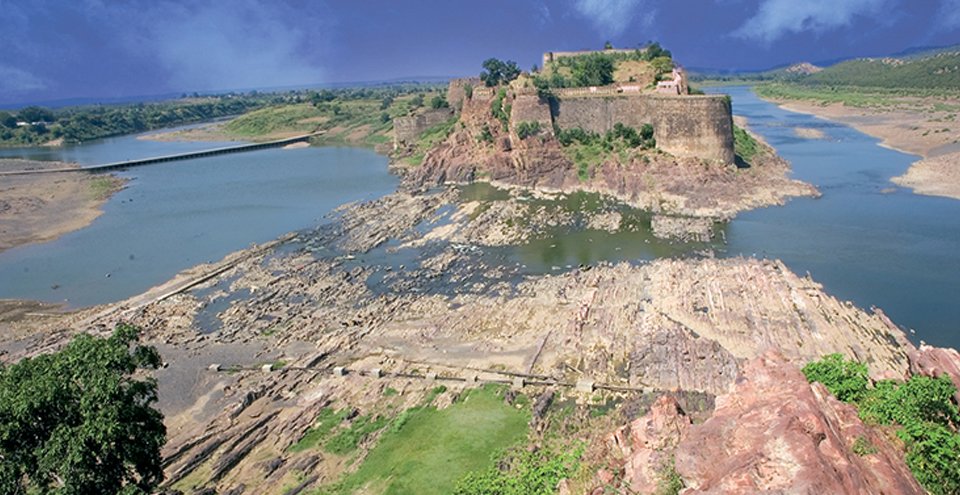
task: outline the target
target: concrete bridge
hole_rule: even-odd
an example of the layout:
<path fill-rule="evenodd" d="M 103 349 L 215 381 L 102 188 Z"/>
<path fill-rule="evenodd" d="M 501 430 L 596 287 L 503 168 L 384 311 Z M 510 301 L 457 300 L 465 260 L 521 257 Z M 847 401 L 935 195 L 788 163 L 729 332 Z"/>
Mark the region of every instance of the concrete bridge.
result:
<path fill-rule="evenodd" d="M 242 152 L 278 147 L 300 142 L 306 142 L 312 137 L 323 134 L 323 130 L 318 132 L 271 141 L 216 148 L 212 149 L 123 161 L 84 167 L 67 167 L 47 169 L 30 169 L 0 172 L 0 176 L 21 175 L 49 173 L 81 172 L 96 173 L 160 163 Z"/>

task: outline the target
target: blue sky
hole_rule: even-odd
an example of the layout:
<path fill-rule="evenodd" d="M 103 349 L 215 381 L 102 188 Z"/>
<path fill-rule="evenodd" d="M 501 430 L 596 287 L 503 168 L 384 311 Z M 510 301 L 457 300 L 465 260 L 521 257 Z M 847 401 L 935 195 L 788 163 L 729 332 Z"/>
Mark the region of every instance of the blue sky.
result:
<path fill-rule="evenodd" d="M 416 0 L 149 0 L 0 0 L 0 104 L 82 97 L 111 98 L 141 95 L 416 77 L 476 74 L 483 59 L 493 56 L 517 61 L 525 69 L 539 62 L 542 51 L 601 47 L 608 40 L 618 47 L 632 47 L 650 40 L 659 40 L 684 66 L 741 69 L 762 69 L 798 61 L 817 61 L 848 57 L 887 55 L 910 47 L 960 43 L 960 0 Z"/>

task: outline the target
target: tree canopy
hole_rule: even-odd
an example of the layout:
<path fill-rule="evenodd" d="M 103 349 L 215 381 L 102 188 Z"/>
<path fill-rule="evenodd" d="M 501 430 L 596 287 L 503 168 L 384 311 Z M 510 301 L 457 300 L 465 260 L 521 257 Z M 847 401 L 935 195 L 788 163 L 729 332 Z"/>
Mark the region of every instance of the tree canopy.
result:
<path fill-rule="evenodd" d="M 482 66 L 485 70 L 480 75 L 481 80 L 489 87 L 497 86 L 502 83 L 508 83 L 516 78 L 520 75 L 521 71 L 515 61 L 502 61 L 495 58 L 490 58 L 483 62 Z"/>
<path fill-rule="evenodd" d="M 161 414 L 152 406 L 157 400 L 156 383 L 152 378 L 134 379 L 133 374 L 140 368 L 158 368 L 161 359 L 154 348 L 136 344 L 139 329 L 121 323 L 108 339 L 82 334 L 59 352 L 24 359 L 18 363 L 0 369 L 0 493 L 14 495 L 39 494 L 146 494 L 151 492 L 163 478 L 160 453 L 166 433 Z"/>

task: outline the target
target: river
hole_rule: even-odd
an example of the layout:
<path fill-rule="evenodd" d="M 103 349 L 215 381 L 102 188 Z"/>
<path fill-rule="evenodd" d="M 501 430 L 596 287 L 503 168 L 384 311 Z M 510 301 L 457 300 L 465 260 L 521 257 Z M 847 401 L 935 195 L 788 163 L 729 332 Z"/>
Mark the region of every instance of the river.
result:
<path fill-rule="evenodd" d="M 73 308 L 122 300 L 169 279 L 179 271 L 198 264 L 221 259 L 225 254 L 322 222 L 324 215 L 345 202 L 373 199 L 394 191 L 399 180 L 387 172 L 387 159 L 368 150 L 352 148 L 301 148 L 297 149 L 270 149 L 139 167 L 116 173 L 130 181 L 125 189 L 115 194 L 103 207 L 105 213 L 87 227 L 49 242 L 19 247 L 0 253 L 0 297 L 62 302 Z M 0 156 L 72 161 L 86 165 L 217 147 L 226 143 L 157 142 L 126 136 L 62 148 L 0 150 Z"/>
<path fill-rule="evenodd" d="M 782 259 L 795 273 L 810 273 L 829 293 L 865 308 L 879 306 L 898 324 L 917 330 L 913 338 L 937 345 L 960 348 L 960 306 L 954 302 L 960 290 L 960 201 L 914 194 L 889 182 L 890 177 L 902 174 L 917 157 L 878 146 L 877 140 L 848 127 L 804 114 L 790 112 L 757 98 L 747 87 L 713 89 L 733 96 L 734 113 L 747 118 L 750 126 L 792 164 L 795 177 L 818 186 L 823 197 L 793 199 L 785 205 L 746 212 L 722 228 L 726 243 L 680 245 L 659 241 L 646 231 L 612 234 L 599 231 L 560 229 L 553 236 L 499 252 L 499 260 L 523 265 L 528 273 L 556 272 L 569 266 L 606 260 L 647 260 L 665 256 L 683 256 L 709 249 L 719 256 L 751 256 Z M 393 191 L 398 181 L 386 172 L 386 159 L 366 150 L 343 148 L 309 148 L 293 150 L 268 150 L 142 167 L 119 174 L 133 181 L 105 205 L 105 213 L 89 227 L 44 244 L 28 246 L 0 253 L 0 297 L 66 301 L 73 307 L 120 300 L 170 278 L 177 271 L 294 230 L 316 225 L 326 213 L 344 202 L 374 198 Z M 160 143 L 121 137 L 72 148 L 31 150 L 28 156 L 90 164 L 212 147 L 221 143 Z M 801 127 L 822 130 L 826 139 L 800 138 L 794 129 Z M 25 151 L 0 150 L 0 156 L 21 153 Z M 570 205 L 576 209 L 584 204 L 579 198 Z M 469 194 L 485 194 L 482 187 Z"/>

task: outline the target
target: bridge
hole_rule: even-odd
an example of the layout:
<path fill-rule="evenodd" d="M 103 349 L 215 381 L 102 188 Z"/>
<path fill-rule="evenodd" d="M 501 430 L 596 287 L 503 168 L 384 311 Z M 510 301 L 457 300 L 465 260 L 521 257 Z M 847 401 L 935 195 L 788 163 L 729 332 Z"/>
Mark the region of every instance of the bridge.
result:
<path fill-rule="evenodd" d="M 185 160 L 233 153 L 237 153 L 284 146 L 300 142 L 306 142 L 312 137 L 323 134 L 323 130 L 318 132 L 265 142 L 246 144 L 175 154 L 122 161 L 84 167 L 67 167 L 44 169 L 29 169 L 9 171 L 0 171 L 0 176 L 22 175 L 50 173 L 81 172 L 96 173 L 166 162 Z"/>

